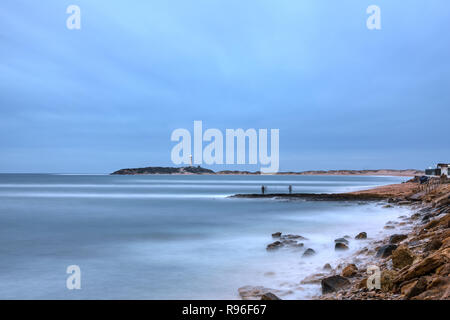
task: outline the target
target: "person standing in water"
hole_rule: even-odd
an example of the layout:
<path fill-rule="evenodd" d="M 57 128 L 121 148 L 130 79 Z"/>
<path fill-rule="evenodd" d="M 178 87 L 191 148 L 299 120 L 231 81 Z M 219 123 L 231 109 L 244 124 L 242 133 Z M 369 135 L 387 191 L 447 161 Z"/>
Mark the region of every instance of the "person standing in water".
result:
<path fill-rule="evenodd" d="M 292 185 L 289 185 L 288 190 L 289 190 L 289 194 L 292 194 Z"/>
<path fill-rule="evenodd" d="M 265 193 L 265 187 L 263 184 L 261 188 L 262 195 L 266 194 Z"/>

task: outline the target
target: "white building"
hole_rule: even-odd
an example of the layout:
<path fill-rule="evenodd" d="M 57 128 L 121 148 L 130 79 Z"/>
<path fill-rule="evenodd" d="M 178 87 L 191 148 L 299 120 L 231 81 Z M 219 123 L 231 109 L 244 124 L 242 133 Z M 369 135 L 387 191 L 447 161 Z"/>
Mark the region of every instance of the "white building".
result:
<path fill-rule="evenodd" d="M 443 176 L 449 177 L 449 168 L 450 164 L 448 164 L 440 163 L 439 165 L 438 163 L 435 169 L 427 169 L 425 170 L 425 174 L 428 176 L 440 176 L 445 175 Z"/>

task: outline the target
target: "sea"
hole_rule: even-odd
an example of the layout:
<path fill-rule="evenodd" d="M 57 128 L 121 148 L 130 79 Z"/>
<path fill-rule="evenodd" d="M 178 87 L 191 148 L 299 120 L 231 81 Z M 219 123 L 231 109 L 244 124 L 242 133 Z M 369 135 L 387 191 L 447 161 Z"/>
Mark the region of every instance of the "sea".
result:
<path fill-rule="evenodd" d="M 228 197 L 238 193 L 260 193 L 263 184 L 267 193 L 287 193 L 290 184 L 294 192 L 309 193 L 334 193 L 360 190 L 407 181 L 407 177 L 364 176 L 198 175 L 137 175 L 133 176 L 56 174 L 0 174 L 0 299 L 240 299 L 238 289 L 245 286 L 260 286 L 276 290 L 283 299 L 312 299 L 320 293 L 320 284 L 300 284 L 308 275 L 322 271 L 323 264 L 330 263 L 334 268 L 339 261 L 349 257 L 373 239 L 381 236 L 386 222 L 408 213 L 404 208 L 383 208 L 383 203 L 320 201 L 269 199 L 245 199 Z M 277 239 L 271 239 L 274 232 L 300 235 L 306 238 L 303 248 L 267 251 L 266 246 Z M 345 236 L 351 237 L 348 251 L 340 252 L 334 250 L 334 239 Z M 358 241 L 352 239 L 361 231 L 367 232 L 369 240 Z M 308 248 L 315 250 L 316 256 L 302 257 L 303 251 Z M 78 268 L 74 275 L 70 266 Z"/>

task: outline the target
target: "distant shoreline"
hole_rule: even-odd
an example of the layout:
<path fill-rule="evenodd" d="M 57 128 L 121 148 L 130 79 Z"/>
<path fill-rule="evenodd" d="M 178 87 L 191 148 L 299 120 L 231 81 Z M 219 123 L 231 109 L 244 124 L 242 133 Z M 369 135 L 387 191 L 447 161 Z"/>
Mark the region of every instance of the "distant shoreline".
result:
<path fill-rule="evenodd" d="M 134 168 L 120 169 L 110 174 L 113 175 L 159 175 L 163 174 L 180 175 L 267 175 L 258 171 L 250 172 L 252 171 L 224 170 L 215 172 L 213 170 L 200 167 L 188 166 L 190 167 L 154 167 Z M 306 175 L 329 176 L 401 176 L 410 177 L 424 174 L 422 170 L 410 169 L 399 170 L 391 169 L 379 169 L 375 170 L 313 170 L 297 172 L 279 172 L 270 175 Z"/>

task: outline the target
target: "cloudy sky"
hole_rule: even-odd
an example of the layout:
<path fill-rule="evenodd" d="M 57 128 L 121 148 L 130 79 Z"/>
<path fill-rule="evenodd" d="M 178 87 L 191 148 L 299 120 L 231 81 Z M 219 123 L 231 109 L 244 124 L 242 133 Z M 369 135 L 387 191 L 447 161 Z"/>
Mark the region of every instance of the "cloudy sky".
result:
<path fill-rule="evenodd" d="M 171 132 L 178 127 L 192 130 L 194 120 L 202 120 L 204 128 L 280 128 L 280 170 L 399 168 L 424 168 L 439 162 L 450 161 L 450 59 L 450 5 L 448 1 L 326 0 L 169 0 L 165 1 L 73 0 L 2 0 L 0 6 L 0 172 L 48 172 L 103 173 L 126 167 L 171 165 L 170 153 L 175 143 L 170 141 Z M 382 30 L 368 30 L 366 7 L 373 4 L 380 6 Z M 68 30 L 66 8 L 73 3 L 81 8 L 81 30 Z M 256 169 L 260 166 L 228 166 L 227 169 Z"/>

